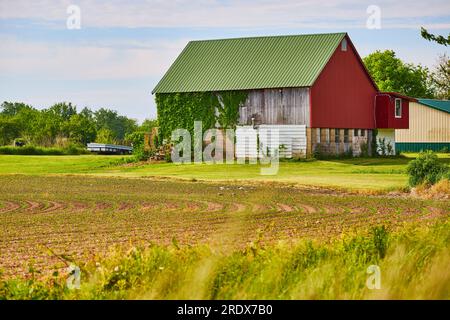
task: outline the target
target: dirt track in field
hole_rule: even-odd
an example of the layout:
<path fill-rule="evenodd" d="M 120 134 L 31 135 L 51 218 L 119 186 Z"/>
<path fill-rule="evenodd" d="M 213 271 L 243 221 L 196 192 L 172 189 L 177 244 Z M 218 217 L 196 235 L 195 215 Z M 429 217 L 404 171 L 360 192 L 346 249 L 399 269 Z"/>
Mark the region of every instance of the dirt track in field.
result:
<path fill-rule="evenodd" d="M 243 247 L 261 235 L 264 242 L 291 241 L 301 238 L 325 240 L 347 232 L 366 230 L 372 226 L 382 224 L 394 228 L 406 222 L 416 222 L 427 223 L 435 220 L 448 218 L 450 202 L 404 198 L 376 197 L 326 192 L 279 185 L 247 186 L 139 179 L 64 177 L 0 176 L 0 267 L 6 276 L 26 275 L 31 262 L 35 269 L 48 273 L 66 266 L 57 255 L 78 261 L 107 252 L 112 245 L 147 245 L 151 243 L 170 244 L 176 239 L 180 245 L 206 243 L 220 248 Z"/>

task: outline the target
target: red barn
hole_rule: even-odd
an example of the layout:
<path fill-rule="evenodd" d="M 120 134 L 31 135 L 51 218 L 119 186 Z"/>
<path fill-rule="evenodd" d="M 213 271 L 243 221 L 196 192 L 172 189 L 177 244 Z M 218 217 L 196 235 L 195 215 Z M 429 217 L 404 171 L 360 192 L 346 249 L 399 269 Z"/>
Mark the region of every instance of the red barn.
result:
<path fill-rule="evenodd" d="M 211 92 L 218 95 L 225 91 L 245 91 L 248 95 L 246 101 L 239 108 L 238 129 L 255 128 L 276 128 L 280 130 L 280 143 L 286 146 L 285 155 L 289 157 L 298 154 L 310 154 L 314 152 L 333 153 L 352 153 L 356 155 L 370 151 L 374 129 L 380 129 L 384 143 L 389 144 L 388 152 L 395 152 L 395 144 L 394 129 L 407 128 L 409 123 L 408 104 L 411 99 L 394 93 L 381 93 L 368 73 L 349 36 L 345 33 L 243 38 L 199 41 L 190 42 L 152 92 L 163 95 L 190 92 Z M 238 133 L 238 154 L 240 149 Z M 161 124 L 165 119 L 159 119 Z"/>

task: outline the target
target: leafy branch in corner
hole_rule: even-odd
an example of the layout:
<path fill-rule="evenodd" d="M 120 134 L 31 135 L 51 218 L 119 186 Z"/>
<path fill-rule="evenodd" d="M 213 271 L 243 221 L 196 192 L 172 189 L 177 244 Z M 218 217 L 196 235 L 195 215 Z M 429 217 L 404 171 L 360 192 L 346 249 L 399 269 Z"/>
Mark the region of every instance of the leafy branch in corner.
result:
<path fill-rule="evenodd" d="M 425 28 L 421 27 L 421 36 L 425 39 L 429 41 L 433 41 L 438 43 L 439 44 L 446 46 L 450 45 L 450 32 L 447 36 L 447 38 L 441 35 L 435 35 L 428 32 Z"/>

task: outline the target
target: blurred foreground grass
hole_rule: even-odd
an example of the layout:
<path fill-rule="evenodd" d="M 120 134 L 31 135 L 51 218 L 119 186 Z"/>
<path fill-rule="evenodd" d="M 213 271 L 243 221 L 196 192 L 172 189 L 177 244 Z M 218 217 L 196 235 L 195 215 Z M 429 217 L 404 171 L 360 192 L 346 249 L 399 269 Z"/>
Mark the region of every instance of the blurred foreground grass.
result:
<path fill-rule="evenodd" d="M 410 225 L 400 230 L 389 232 L 382 226 L 374 227 L 371 231 L 361 234 L 349 235 L 327 242 L 318 243 L 303 240 L 294 245 L 279 243 L 275 245 L 263 245 L 257 240 L 247 245 L 244 250 L 222 251 L 206 245 L 180 247 L 175 240 L 171 246 L 152 245 L 146 248 L 116 249 L 105 257 L 94 257 L 82 263 L 78 263 L 82 270 L 80 290 L 69 290 L 66 286 L 66 275 L 56 274 L 49 278 L 37 280 L 32 272 L 27 280 L 0 280 L 0 299 L 7 299 L 450 299 L 450 293 L 450 224 L 448 220 L 427 226 Z M 369 277 L 367 270 L 373 264 L 380 268 L 381 289 L 369 289 L 366 284 Z"/>

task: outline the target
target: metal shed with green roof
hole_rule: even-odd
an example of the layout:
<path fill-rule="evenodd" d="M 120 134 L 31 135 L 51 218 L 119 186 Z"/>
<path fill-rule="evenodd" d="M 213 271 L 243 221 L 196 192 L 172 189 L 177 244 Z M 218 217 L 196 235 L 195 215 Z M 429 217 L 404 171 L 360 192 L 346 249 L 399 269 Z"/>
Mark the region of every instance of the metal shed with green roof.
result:
<path fill-rule="evenodd" d="M 405 152 L 419 152 L 424 150 L 443 151 L 450 151 L 450 100 L 417 99 L 417 102 L 410 103 L 409 129 L 401 130 L 396 130 L 396 147 L 398 151 Z"/>

